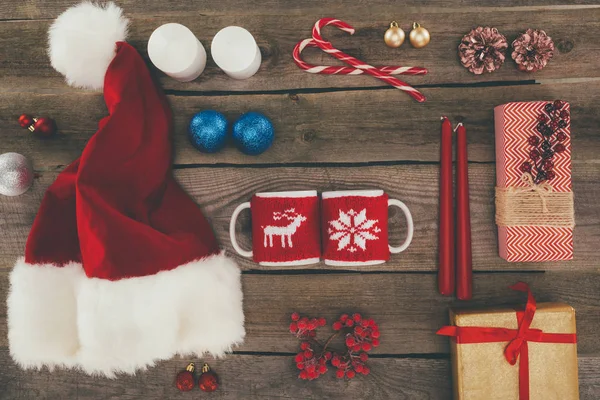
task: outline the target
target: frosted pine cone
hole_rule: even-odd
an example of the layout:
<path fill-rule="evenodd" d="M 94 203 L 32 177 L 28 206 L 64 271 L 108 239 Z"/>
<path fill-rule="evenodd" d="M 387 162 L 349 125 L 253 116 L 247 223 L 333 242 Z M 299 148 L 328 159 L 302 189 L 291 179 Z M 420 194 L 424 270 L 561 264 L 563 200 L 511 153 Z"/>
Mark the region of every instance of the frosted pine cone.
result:
<path fill-rule="evenodd" d="M 535 30 L 529 29 L 512 42 L 513 49 L 512 57 L 516 63 L 519 70 L 525 72 L 535 72 L 544 68 L 548 62 L 553 56 L 554 48 L 554 43 L 551 38 L 542 30 Z"/>
<path fill-rule="evenodd" d="M 505 52 L 508 47 L 506 38 L 494 28 L 486 27 L 477 27 L 463 37 L 458 49 L 462 65 L 474 74 L 481 74 L 485 71 L 489 72 L 493 72 L 503 64 L 505 59 Z"/>

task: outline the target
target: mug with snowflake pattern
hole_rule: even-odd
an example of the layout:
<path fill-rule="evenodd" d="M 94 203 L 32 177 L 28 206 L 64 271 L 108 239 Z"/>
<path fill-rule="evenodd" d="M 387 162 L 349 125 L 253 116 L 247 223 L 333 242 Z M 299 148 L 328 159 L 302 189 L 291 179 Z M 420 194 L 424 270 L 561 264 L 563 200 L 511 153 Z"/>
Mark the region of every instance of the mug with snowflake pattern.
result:
<path fill-rule="evenodd" d="M 391 199 L 381 190 L 357 190 L 355 191 L 341 191 L 323 192 L 321 201 L 323 257 L 325 264 L 333 266 L 368 265 L 374 265 L 386 262 L 390 257 L 390 253 L 399 253 L 407 249 L 412 240 L 414 227 L 411 214 L 407 206 L 399 200 Z M 407 221 L 407 236 L 403 244 L 397 248 L 388 244 L 388 209 L 391 205 L 402 209 Z"/>
<path fill-rule="evenodd" d="M 288 266 L 313 264 L 319 262 L 321 253 L 320 244 L 320 231 L 319 200 L 316 191 L 296 191 L 256 193 L 249 202 L 243 203 L 236 208 L 231 218 L 230 225 L 230 239 L 235 250 L 244 257 L 252 257 L 254 261 L 264 266 Z M 235 226 L 238 217 L 243 210 L 247 208 L 251 209 L 252 231 L 252 251 L 243 250 L 239 245 L 236 238 Z"/>

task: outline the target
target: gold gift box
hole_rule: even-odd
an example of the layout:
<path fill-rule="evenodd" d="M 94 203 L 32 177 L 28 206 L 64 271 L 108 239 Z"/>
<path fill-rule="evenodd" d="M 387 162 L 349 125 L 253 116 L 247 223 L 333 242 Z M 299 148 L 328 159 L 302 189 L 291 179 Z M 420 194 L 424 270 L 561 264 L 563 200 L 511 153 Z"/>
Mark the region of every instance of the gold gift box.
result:
<path fill-rule="evenodd" d="M 458 344 L 451 338 L 451 351 L 454 387 L 454 399 L 459 400 L 519 400 L 519 361 L 514 365 L 509 364 L 503 353 L 508 342 Z M 530 400 L 575 400 L 579 398 L 577 352 L 576 344 L 544 343 L 528 341 L 529 367 L 529 386 Z M 504 308 L 483 310 L 450 310 L 450 324 L 462 327 L 484 327 L 518 329 L 518 323 L 515 309 Z M 567 304 L 555 303 L 539 303 L 530 328 L 540 329 L 545 333 L 559 333 L 576 334 L 575 310 Z"/>

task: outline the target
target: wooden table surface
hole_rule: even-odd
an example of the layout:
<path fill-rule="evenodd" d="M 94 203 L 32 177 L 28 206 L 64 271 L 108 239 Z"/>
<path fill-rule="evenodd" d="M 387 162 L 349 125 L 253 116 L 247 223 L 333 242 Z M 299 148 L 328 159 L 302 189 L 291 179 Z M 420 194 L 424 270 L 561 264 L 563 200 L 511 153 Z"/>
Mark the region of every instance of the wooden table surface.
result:
<path fill-rule="evenodd" d="M 468 305 L 479 306 L 507 304 L 524 300 L 506 287 L 519 280 L 531 283 L 538 301 L 564 301 L 576 308 L 581 399 L 600 399 L 600 272 L 598 260 L 600 244 L 600 67 L 600 6 L 581 0 L 565 6 L 562 1 L 500 0 L 484 5 L 478 0 L 388 1 L 289 1 L 142 1 L 118 1 L 132 21 L 129 41 L 146 57 L 146 41 L 153 30 L 165 22 L 186 24 L 209 50 L 212 37 L 222 27 L 239 24 L 254 34 L 264 58 L 258 74 L 243 82 L 227 78 L 210 59 L 204 73 L 192 83 L 179 83 L 156 72 L 174 110 L 175 176 L 209 217 L 224 249 L 232 253 L 227 233 L 231 211 L 255 192 L 310 189 L 325 190 L 379 188 L 408 204 L 417 226 L 411 247 L 382 266 L 333 269 L 319 265 L 274 270 L 236 256 L 242 271 L 247 338 L 244 344 L 223 360 L 209 361 L 223 383 L 212 399 L 325 399 L 451 399 L 451 378 L 448 339 L 434 335 L 437 329 L 448 322 L 447 308 L 460 302 L 438 295 L 436 284 L 440 115 L 463 120 L 468 128 L 473 242 L 474 298 Z M 45 190 L 67 164 L 78 156 L 106 111 L 101 94 L 70 88 L 50 65 L 45 51 L 47 30 L 53 18 L 73 3 L 69 0 L 4 0 L 0 5 L 0 153 L 16 151 L 30 158 L 38 175 L 31 190 L 17 198 L 0 197 L 0 293 L 6 297 L 9 272 L 16 258 L 23 254 L 25 241 Z M 569 101 L 572 109 L 573 173 L 576 215 L 575 258 L 572 262 L 508 263 L 498 257 L 494 209 L 495 165 L 493 107 L 511 101 L 549 100 L 558 98 Z M 209 398 L 198 390 L 182 395 L 173 386 L 174 375 L 186 365 L 187 359 L 166 360 L 145 372 L 111 381 L 68 371 L 23 372 L 9 359 L 5 301 L 0 301 L 0 399 L 132 399 Z M 328 318 L 330 322 L 342 312 L 357 310 L 376 319 L 382 330 L 381 344 L 369 362 L 373 374 L 347 382 L 336 380 L 331 372 L 314 382 L 299 381 L 292 358 L 299 344 L 287 331 L 291 311 Z M 422 89 L 428 100 L 424 105 L 368 76 L 326 76 L 303 73 L 291 60 L 294 43 L 309 36 L 315 20 L 331 15 L 353 24 L 358 32 L 352 37 L 330 28 L 324 34 L 346 52 L 376 65 L 396 64 L 425 66 L 431 71 L 426 76 L 405 78 Z M 546 69 L 533 75 L 519 72 L 510 58 L 498 72 L 475 77 L 460 65 L 455 51 L 462 36 L 477 25 L 497 27 L 510 41 L 527 28 L 546 29 L 558 48 Z M 219 110 L 232 120 L 249 109 L 263 112 L 275 122 L 276 140 L 271 150 L 257 157 L 246 156 L 231 147 L 215 155 L 199 154 L 186 139 L 186 126 L 192 114 L 205 109 Z M 431 44 L 420 51 L 407 44 L 395 51 L 386 47 L 381 37 L 393 18 L 406 29 L 415 20 L 431 31 Z M 61 133 L 47 142 L 35 138 L 18 126 L 17 119 L 22 112 L 55 117 Z M 318 50 L 308 50 L 305 59 L 320 64 L 336 63 Z M 242 246 L 249 247 L 250 220 L 241 218 Z M 392 240 L 399 243 L 405 232 L 393 230 Z M 391 221 L 401 223 L 403 216 L 392 210 Z"/>

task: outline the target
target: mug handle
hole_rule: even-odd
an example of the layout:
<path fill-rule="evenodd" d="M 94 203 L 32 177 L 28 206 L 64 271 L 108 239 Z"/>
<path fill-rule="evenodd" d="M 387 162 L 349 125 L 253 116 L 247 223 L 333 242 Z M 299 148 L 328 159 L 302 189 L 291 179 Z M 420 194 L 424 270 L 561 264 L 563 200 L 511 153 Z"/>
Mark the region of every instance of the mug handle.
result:
<path fill-rule="evenodd" d="M 244 209 L 250 209 L 251 207 L 250 202 L 246 202 L 239 205 L 234 211 L 231 217 L 229 232 L 232 245 L 236 252 L 242 256 L 247 257 L 252 257 L 254 252 L 244 250 L 238 245 L 235 232 L 236 223 L 239 215 Z"/>
<path fill-rule="evenodd" d="M 394 247 L 389 244 L 389 249 L 390 253 L 394 254 L 399 253 L 407 249 L 411 242 L 413 237 L 414 227 L 412 216 L 409 209 L 404 203 L 399 200 L 395 199 L 388 199 L 388 207 L 395 206 L 401 209 L 405 215 L 407 222 L 407 235 L 406 239 L 402 245 L 398 247 Z"/>

